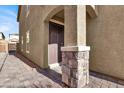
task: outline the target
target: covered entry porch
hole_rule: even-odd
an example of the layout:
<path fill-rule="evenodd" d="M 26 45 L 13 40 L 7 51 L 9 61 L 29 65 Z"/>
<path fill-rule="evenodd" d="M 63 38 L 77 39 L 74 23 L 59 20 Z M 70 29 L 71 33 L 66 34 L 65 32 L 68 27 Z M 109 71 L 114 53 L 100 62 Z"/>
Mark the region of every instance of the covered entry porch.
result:
<path fill-rule="evenodd" d="M 44 23 L 45 36 L 45 41 L 47 41 L 48 42 L 44 42 L 45 46 L 47 47 L 45 51 L 43 52 L 48 53 L 45 57 L 44 66 L 44 67 L 48 67 L 51 65 L 49 64 L 57 63 L 61 63 L 62 73 L 62 79 L 63 83 L 64 83 L 70 87 L 82 87 L 88 84 L 89 82 L 89 55 L 90 47 L 88 46 L 86 46 L 86 12 L 88 12 L 91 17 L 95 17 L 95 13 L 91 11 L 93 11 L 93 7 L 91 6 L 85 7 L 87 6 L 59 6 L 57 7 L 48 13 L 48 16 L 45 18 Z M 63 26 L 63 29 L 61 28 Z M 61 34 L 58 33 L 62 32 L 61 33 Z M 59 25 L 58 27 L 57 25 Z M 60 24 L 61 26 L 60 28 Z M 56 26 L 55 25 L 56 23 Z M 52 44 L 53 43 L 55 44 Z"/>

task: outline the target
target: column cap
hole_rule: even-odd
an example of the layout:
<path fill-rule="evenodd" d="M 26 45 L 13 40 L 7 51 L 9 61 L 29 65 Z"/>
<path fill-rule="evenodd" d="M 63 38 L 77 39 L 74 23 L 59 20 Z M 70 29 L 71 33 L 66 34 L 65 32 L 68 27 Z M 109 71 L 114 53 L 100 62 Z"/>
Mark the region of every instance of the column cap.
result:
<path fill-rule="evenodd" d="M 66 47 L 61 47 L 61 51 L 90 51 L 90 46 L 64 46 Z"/>

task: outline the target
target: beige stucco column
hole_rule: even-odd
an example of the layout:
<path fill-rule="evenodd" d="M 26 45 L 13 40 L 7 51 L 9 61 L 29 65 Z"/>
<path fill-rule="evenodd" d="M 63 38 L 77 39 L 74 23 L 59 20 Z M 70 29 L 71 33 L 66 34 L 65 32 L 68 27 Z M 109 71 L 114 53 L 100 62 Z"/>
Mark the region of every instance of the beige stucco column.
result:
<path fill-rule="evenodd" d="M 89 53 L 90 47 L 86 46 L 86 6 L 84 5 L 79 5 L 77 6 L 65 6 L 64 10 L 65 12 L 65 24 L 64 41 L 64 47 L 61 48 L 62 52 L 62 79 L 63 83 L 64 83 L 70 87 L 82 87 L 89 83 Z"/>
<path fill-rule="evenodd" d="M 65 6 L 65 35 L 64 33 L 65 37 L 65 41 L 63 42 L 65 42 L 65 46 L 73 46 L 82 45 L 86 45 L 86 7 L 82 5 L 83 6 L 79 5 L 81 6 Z"/>
<path fill-rule="evenodd" d="M 49 36 L 49 22 L 44 22 L 43 26 L 44 25 L 43 27 L 45 28 L 41 28 L 44 30 L 42 39 L 44 39 L 43 42 L 43 51 L 42 49 L 43 53 L 43 61 L 42 68 L 48 68 L 49 67 L 48 64 L 48 50 Z"/>

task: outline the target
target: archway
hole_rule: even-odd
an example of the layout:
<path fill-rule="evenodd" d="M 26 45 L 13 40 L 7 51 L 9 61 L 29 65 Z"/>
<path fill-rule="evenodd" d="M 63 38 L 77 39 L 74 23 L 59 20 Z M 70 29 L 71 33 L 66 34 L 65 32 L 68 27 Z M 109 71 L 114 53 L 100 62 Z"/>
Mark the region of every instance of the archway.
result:
<path fill-rule="evenodd" d="M 44 44 L 45 49 L 44 52 L 45 56 L 44 57 L 45 61 L 44 62 L 44 66 L 48 67 L 49 64 L 50 68 L 51 68 L 50 63 L 51 59 L 58 58 L 59 58 L 58 55 L 59 54 L 58 51 L 59 49 L 57 45 L 58 45 L 64 42 L 58 42 L 56 41 L 60 39 L 56 38 L 59 36 L 58 33 L 59 32 L 60 32 L 59 27 L 64 25 L 65 24 L 65 37 L 63 36 L 64 41 L 65 45 L 62 48 L 63 55 L 62 56 L 65 63 L 62 67 L 62 73 L 60 72 L 62 75 L 62 82 L 63 82 L 70 86 L 70 81 L 68 81 L 68 78 L 73 78 L 70 73 L 69 71 L 71 68 L 71 66 L 65 64 L 68 63 L 69 62 L 73 64 L 73 61 L 70 61 L 68 60 L 71 60 L 69 56 L 71 55 L 75 55 L 72 53 L 84 53 L 83 55 L 87 56 L 86 57 L 86 59 L 84 57 L 80 57 L 84 60 L 86 61 L 81 61 L 78 62 L 82 62 L 85 64 L 85 62 L 88 62 L 89 56 L 88 58 L 90 47 L 84 46 L 82 45 L 85 45 L 86 35 L 85 37 L 86 29 L 86 16 L 85 18 L 86 11 L 92 14 L 88 14 L 92 17 L 96 17 L 94 16 L 98 13 L 95 10 L 95 8 L 91 6 L 90 5 L 88 9 L 86 6 L 57 6 L 50 10 L 48 14 L 47 12 L 47 16 L 44 21 L 45 21 L 44 24 L 44 39 L 47 41 L 44 41 L 45 46 Z M 80 83 L 81 85 L 82 86 L 89 82 L 88 80 L 89 74 L 88 74 L 89 72 L 88 65 L 87 65 L 84 73 L 88 73 L 81 77 L 85 78 L 85 82 Z M 78 72 L 76 74 L 72 69 L 72 73 L 73 73 L 78 76 L 77 81 L 78 79 L 80 81 L 79 77 Z M 55 59 L 55 62 L 53 59 L 53 63 L 58 63 L 57 61 L 59 60 Z M 78 69 L 83 65 L 79 65 L 75 67 Z M 77 86 L 77 83 L 73 85 L 77 87 L 81 87 L 79 86 Z M 51 27 L 54 31 L 52 33 L 51 31 Z M 53 44 L 53 46 L 49 46 L 49 44 Z M 79 59 L 75 58 L 73 58 L 77 60 Z M 50 49 L 51 51 L 51 56 L 50 53 Z M 83 34 L 82 35 L 82 36 L 79 35 Z M 60 46 L 59 46 L 60 48 L 62 47 Z M 67 55 L 66 56 L 66 57 L 63 56 Z M 55 72 L 56 70 L 56 69 L 54 70 Z M 79 69 L 79 73 L 80 73 L 80 71 Z M 52 35 L 50 34 L 53 33 Z M 74 34 L 69 34 L 72 33 Z M 76 45 L 78 44 L 79 46 Z M 79 45 L 81 44 L 82 46 Z M 56 53 L 54 52 L 57 51 Z M 81 52 L 84 51 L 86 52 Z M 64 13 L 65 11 L 65 15 Z M 54 44 L 55 42 L 55 46 Z M 65 61 L 66 59 L 67 61 Z M 52 69 L 53 71 L 53 67 Z M 67 79 L 67 83 L 66 81 Z M 81 21 L 82 20 L 84 21 Z M 65 20 L 65 23 L 64 22 Z M 83 50 L 80 50 L 81 49 Z M 60 52 L 61 54 L 61 51 Z M 52 58 L 49 58 L 50 57 Z"/>
<path fill-rule="evenodd" d="M 44 21 L 45 39 L 47 41 L 43 42 L 45 43 L 45 47 L 48 47 L 44 49 L 47 49 L 43 51 L 46 51 L 44 52 L 46 56 L 45 55 L 44 67 L 50 67 L 51 63 L 53 65 L 60 65 L 57 63 L 61 63 L 62 58 L 61 51 L 61 46 L 64 46 L 64 6 L 57 6 L 48 13 L 47 16 Z"/>
<path fill-rule="evenodd" d="M 51 64 L 61 63 L 62 59 L 61 47 L 65 46 L 64 45 L 64 10 L 62 10 L 56 14 L 50 19 L 49 24 L 49 36 L 48 51 L 48 62 L 49 66 Z"/>

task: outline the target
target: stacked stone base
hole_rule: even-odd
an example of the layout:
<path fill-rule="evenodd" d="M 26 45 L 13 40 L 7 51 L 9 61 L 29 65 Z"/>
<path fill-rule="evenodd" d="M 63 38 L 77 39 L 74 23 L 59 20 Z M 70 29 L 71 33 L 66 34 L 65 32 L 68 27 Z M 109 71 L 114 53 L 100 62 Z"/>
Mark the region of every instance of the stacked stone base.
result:
<path fill-rule="evenodd" d="M 77 87 L 81 88 L 79 87 L 84 87 L 85 85 L 89 83 L 89 51 L 62 51 L 62 82 L 69 86 L 70 87 L 77 88 Z"/>

